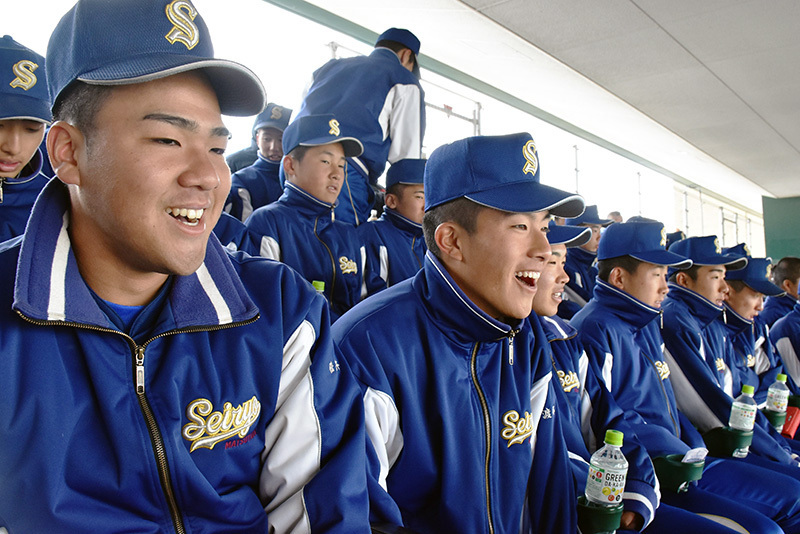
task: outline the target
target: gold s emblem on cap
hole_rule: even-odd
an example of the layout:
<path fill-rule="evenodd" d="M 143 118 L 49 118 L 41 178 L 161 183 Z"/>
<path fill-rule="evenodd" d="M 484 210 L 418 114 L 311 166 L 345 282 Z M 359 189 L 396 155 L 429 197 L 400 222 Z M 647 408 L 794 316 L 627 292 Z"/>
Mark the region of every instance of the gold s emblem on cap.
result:
<path fill-rule="evenodd" d="M 281 107 L 275 106 L 271 111 L 270 115 L 270 119 L 275 120 L 281 119 L 282 115 L 282 111 L 283 111 Z"/>
<path fill-rule="evenodd" d="M 719 242 L 719 238 L 715 238 L 714 243 L 715 249 L 716 247 L 716 252 L 717 254 L 721 254 L 721 247 Z"/>
<path fill-rule="evenodd" d="M 747 244 L 744 244 L 743 247 L 744 251 L 747 256 L 752 256 L 752 255 Z"/>
<path fill-rule="evenodd" d="M 772 271 L 773 267 L 772 264 L 767 264 L 766 268 L 766 272 L 765 275 L 768 280 L 771 280 L 772 278 Z"/>
<path fill-rule="evenodd" d="M 335 136 L 339 136 L 340 134 L 340 129 L 339 122 L 335 119 L 331 119 L 329 122 L 330 129 L 328 133 Z"/>
<path fill-rule="evenodd" d="M 538 161 L 535 142 L 531 139 L 532 140 L 527 141 L 523 148 L 523 154 L 526 160 L 526 164 L 523 168 L 523 173 L 529 173 L 535 176 L 536 172 L 538 168 Z"/>
<path fill-rule="evenodd" d="M 198 28 L 193 21 L 196 17 L 198 13 L 192 4 L 187 0 L 174 0 L 166 6 L 166 16 L 173 27 L 165 37 L 172 44 L 179 42 L 183 44 L 190 50 L 194 48 L 199 42 L 199 32 Z"/>
<path fill-rule="evenodd" d="M 662 226 L 661 233 L 661 237 L 660 246 L 662 247 L 666 247 L 667 237 L 666 233 L 666 229 Z"/>
<path fill-rule="evenodd" d="M 39 66 L 35 63 L 29 60 L 21 60 L 12 66 L 13 73 L 15 74 L 16 78 L 10 82 L 9 86 L 16 88 L 20 88 L 27 91 L 37 83 L 37 78 L 33 73 Z"/>

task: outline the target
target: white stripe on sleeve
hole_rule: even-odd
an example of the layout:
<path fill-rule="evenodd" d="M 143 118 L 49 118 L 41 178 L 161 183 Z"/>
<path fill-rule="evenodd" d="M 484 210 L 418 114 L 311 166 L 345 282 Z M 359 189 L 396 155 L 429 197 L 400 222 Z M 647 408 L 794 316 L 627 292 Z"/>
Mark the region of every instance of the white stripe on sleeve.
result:
<path fill-rule="evenodd" d="M 51 268 L 49 301 L 48 304 L 48 319 L 61 321 L 65 320 L 66 292 L 66 273 L 70 247 L 70 241 L 68 233 L 69 211 L 64 214 L 62 221 L 62 226 L 59 232 L 54 253 L 53 262 Z"/>
<path fill-rule="evenodd" d="M 303 497 L 303 488 L 320 469 L 322 440 L 319 420 L 314 404 L 314 387 L 310 369 L 311 364 L 310 351 L 316 339 L 315 329 L 308 321 L 303 321 L 284 346 L 281 377 L 275 413 L 265 432 L 265 448 L 262 454 L 262 467 L 259 485 L 261 498 L 268 516 L 270 532 L 302 533 L 311 532 L 310 522 Z"/>
<path fill-rule="evenodd" d="M 277 240 L 269 236 L 262 236 L 260 246 L 259 256 L 260 256 L 278 261 L 281 261 L 281 250 Z"/>
<path fill-rule="evenodd" d="M 379 483 L 383 489 L 388 491 L 386 481 L 389 471 L 397 460 L 404 445 L 404 439 L 399 424 L 399 414 L 393 399 L 386 393 L 369 387 L 363 397 L 365 416 L 365 422 L 366 432 L 372 443 L 380 464 Z"/>
<path fill-rule="evenodd" d="M 778 340 L 775 344 L 777 350 L 780 356 L 786 371 L 796 383 L 800 383 L 800 362 L 790 338 L 785 337 Z"/>
<path fill-rule="evenodd" d="M 388 93 L 378 119 L 382 129 L 384 139 L 391 138 L 391 145 L 388 157 L 388 162 L 393 163 L 402 159 L 417 159 L 421 157 L 422 142 L 421 135 L 421 97 L 420 90 L 415 84 L 405 85 L 398 84 L 392 87 Z"/>

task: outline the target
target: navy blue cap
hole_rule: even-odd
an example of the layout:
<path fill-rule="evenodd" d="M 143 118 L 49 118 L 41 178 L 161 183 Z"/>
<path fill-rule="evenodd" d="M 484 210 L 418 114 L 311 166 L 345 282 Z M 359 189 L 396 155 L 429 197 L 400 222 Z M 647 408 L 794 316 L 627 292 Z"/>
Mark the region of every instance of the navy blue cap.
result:
<path fill-rule="evenodd" d="M 771 282 L 772 270 L 772 262 L 771 258 L 752 258 L 749 249 L 745 243 L 741 243 L 735 246 L 723 249 L 723 253 L 748 258 L 748 263 L 744 268 L 726 273 L 726 280 L 739 280 L 752 289 L 757 292 L 767 296 L 779 296 L 786 292 Z"/>
<path fill-rule="evenodd" d="M 322 114 L 318 115 L 308 115 L 297 118 L 285 129 L 282 142 L 285 154 L 289 154 L 293 149 L 299 146 L 318 146 L 336 143 L 341 143 L 343 148 L 345 157 L 358 157 L 363 151 L 363 147 L 360 141 L 353 137 L 342 137 L 340 124 L 333 114 Z"/>
<path fill-rule="evenodd" d="M 420 74 L 417 57 L 419 54 L 421 44 L 418 38 L 411 32 L 409 30 L 396 28 L 390 28 L 381 34 L 376 41 L 376 45 L 382 40 L 393 41 L 401 44 L 411 50 L 414 55 L 414 66 L 412 72 L 419 79 Z"/>
<path fill-rule="evenodd" d="M 437 148 L 430 156 L 425 171 L 425 211 L 462 196 L 483 205 L 507 212 L 530 212 L 549 211 L 552 215 L 562 217 L 574 217 L 583 213 L 584 201 L 580 195 L 566 192 L 540 183 L 540 168 L 536 146 L 530 134 L 526 132 L 502 136 L 479 136 L 466 138 Z"/>
<path fill-rule="evenodd" d="M 678 231 L 667 233 L 667 249 L 669 249 L 671 245 L 678 241 L 686 238 L 686 234 L 682 231 L 678 230 Z"/>
<path fill-rule="evenodd" d="M 550 221 L 547 238 L 550 245 L 557 245 L 564 244 L 567 248 L 580 246 L 589 242 L 592 236 L 592 232 L 590 228 L 586 227 L 580 227 L 565 225 L 559 225 L 552 221 Z"/>
<path fill-rule="evenodd" d="M 253 136 L 255 137 L 259 129 L 266 128 L 274 128 L 282 132 L 285 130 L 288 125 L 293 110 L 273 103 L 269 103 L 263 111 L 258 114 L 254 122 L 253 130 Z"/>
<path fill-rule="evenodd" d="M 608 227 L 599 243 L 597 255 L 597 260 L 604 260 L 624 256 L 629 256 L 644 262 L 681 269 L 691 268 L 692 261 L 684 256 L 666 250 L 666 234 L 663 224 L 656 222 L 630 222 L 617 223 Z"/>
<path fill-rule="evenodd" d="M 599 217 L 597 205 L 587 205 L 584 212 L 580 216 L 565 220 L 566 224 L 575 226 L 583 224 L 588 225 L 600 225 L 604 227 L 613 223 L 614 221 L 610 219 L 602 219 Z"/>
<path fill-rule="evenodd" d="M 24 119 L 48 123 L 52 121 L 49 96 L 45 73 L 45 58 L 17 42 L 10 36 L 6 35 L 0 41 L 0 119 Z"/>
<path fill-rule="evenodd" d="M 691 237 L 678 241 L 671 245 L 670 251 L 687 257 L 692 260 L 694 265 L 703 266 L 722 265 L 726 267 L 726 271 L 733 271 L 744 268 L 748 261 L 746 257 L 730 254 L 723 254 L 717 236 L 711 235 L 709 236 Z"/>
<path fill-rule="evenodd" d="M 137 0 L 133 2 L 120 2 L 104 0 L 79 0 L 62 18 L 51 35 L 47 52 L 47 78 L 54 105 L 65 89 L 77 80 L 90 84 L 103 85 L 125 85 L 145 82 L 193 70 L 203 70 L 216 93 L 222 114 L 246 116 L 258 113 L 264 108 L 266 97 L 263 86 L 257 76 L 247 68 L 235 62 L 215 58 L 208 29 L 202 18 L 189 0 Z"/>
<path fill-rule="evenodd" d="M 391 165 L 386 175 L 386 187 L 387 189 L 393 185 L 398 184 L 424 184 L 424 173 L 427 159 L 404 159 L 398 161 Z"/>

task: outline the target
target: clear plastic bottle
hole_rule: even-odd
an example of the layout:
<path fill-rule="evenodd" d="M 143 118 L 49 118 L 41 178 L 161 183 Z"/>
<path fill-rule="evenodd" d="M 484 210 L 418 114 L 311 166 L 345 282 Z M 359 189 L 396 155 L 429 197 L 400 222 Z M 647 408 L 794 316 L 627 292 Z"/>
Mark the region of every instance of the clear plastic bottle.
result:
<path fill-rule="evenodd" d="M 786 413 L 790 392 L 786 384 L 787 376 L 784 374 L 778 374 L 775 381 L 768 389 L 766 405 L 766 410 L 777 413 Z M 775 426 L 776 431 L 780 433 L 783 428 L 783 424 Z"/>
<path fill-rule="evenodd" d="M 605 437 L 605 446 L 597 450 L 591 457 L 590 462 L 589 473 L 585 490 L 585 496 L 588 501 L 597 505 L 609 507 L 621 504 L 628 467 L 628 463 L 620 448 L 623 442 L 623 433 L 615 430 L 607 430 Z"/>
<path fill-rule="evenodd" d="M 747 385 L 742 385 L 742 394 L 733 401 L 728 426 L 731 428 L 744 431 L 752 431 L 754 426 L 756 415 L 758 408 L 757 404 L 753 397 L 754 390 L 753 386 Z M 733 457 L 742 458 L 746 457 L 749 451 L 749 446 L 735 449 L 732 455 Z"/>

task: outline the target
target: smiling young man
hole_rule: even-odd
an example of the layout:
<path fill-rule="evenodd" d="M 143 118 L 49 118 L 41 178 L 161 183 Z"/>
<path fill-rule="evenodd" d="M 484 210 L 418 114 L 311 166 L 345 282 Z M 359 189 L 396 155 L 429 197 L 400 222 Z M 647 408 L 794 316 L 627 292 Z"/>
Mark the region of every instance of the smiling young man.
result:
<path fill-rule="evenodd" d="M 283 160 L 283 168 L 286 178 L 283 195 L 275 202 L 257 209 L 245 223 L 260 245 L 260 255 L 286 263 L 311 282 L 324 282 L 324 294 L 329 302 L 333 321 L 363 298 L 367 292 L 364 278 L 366 261 L 364 248 L 358 238 L 355 227 L 335 219 L 334 210 L 343 187 L 347 158 L 361 154 L 362 146 L 357 139 L 343 135 L 343 128 L 332 114 L 302 116 L 293 121 L 286 129 L 283 142 L 287 153 Z"/>
<path fill-rule="evenodd" d="M 49 179 L 42 171 L 45 155 L 40 148 L 46 129 L 52 118 L 45 74 L 44 58 L 15 41 L 9 36 L 4 36 L 0 41 L 0 242 L 22 234 L 36 198 Z"/>
<path fill-rule="evenodd" d="M 728 297 L 725 302 L 726 317 L 717 319 L 725 324 L 728 333 L 727 342 L 731 344 L 734 356 L 734 365 L 739 376 L 739 383 L 752 385 L 755 390 L 754 397 L 761 408 L 765 407 L 768 388 L 774 383 L 778 374 L 786 372 L 781 361 L 769 338 L 768 328 L 762 323 L 756 320 L 762 310 L 765 296 L 776 297 L 782 295 L 783 291 L 769 280 L 772 266 L 770 258 L 754 258 L 750 256 L 747 246 L 743 243 L 734 247 L 723 250 L 727 254 L 734 254 L 748 258 L 747 267 L 726 274 L 726 282 L 729 288 Z M 796 387 L 793 379 L 788 379 L 787 384 L 795 393 Z"/>
<path fill-rule="evenodd" d="M 253 128 L 253 135 L 258 147 L 257 158 L 253 164 L 233 173 L 231 188 L 225 210 L 242 221 L 247 219 L 254 210 L 277 200 L 283 194 L 283 186 L 279 177 L 279 171 L 284 154 L 282 140 L 284 131 L 289 123 L 292 110 L 271 102 L 256 118 Z"/>
<path fill-rule="evenodd" d="M 385 207 L 382 215 L 378 220 L 366 222 L 358 227 L 359 237 L 366 247 L 368 267 L 369 271 L 378 273 L 376 287 L 368 287 L 368 293 L 372 294 L 414 276 L 420 269 L 427 249 L 423 236 L 422 225 L 425 201 L 423 180 L 426 159 L 405 159 L 392 164 L 386 175 L 386 186 Z"/>
<path fill-rule="evenodd" d="M 675 454 L 683 455 L 691 449 L 705 446 L 701 436 L 679 409 L 676 392 L 672 389 L 675 372 L 662 353 L 663 341 L 660 330 L 661 305 L 670 290 L 665 279 L 668 268 L 688 268 L 692 261 L 665 249 L 666 235 L 662 224 L 655 222 L 626 222 L 612 225 L 607 229 L 598 249 L 598 280 L 592 300 L 573 318 L 570 324 L 578 330 L 578 339 L 596 375 L 600 377 L 652 458 Z M 662 490 L 662 502 L 692 513 L 732 518 L 751 532 L 780 532 L 770 520 L 774 520 L 787 532 L 800 530 L 800 504 L 795 493 L 800 486 L 794 478 L 765 471 L 758 467 L 727 459 L 707 458 L 701 479 L 690 485 L 686 493 Z"/>
<path fill-rule="evenodd" d="M 416 275 L 365 300 L 342 317 L 333 327 L 335 340 L 362 384 L 370 446 L 369 485 L 372 519 L 424 532 L 576 532 L 576 495 L 554 398 L 557 383 L 553 376 L 542 330 L 528 321 L 538 278 L 551 252 L 545 236 L 550 215 L 575 216 L 584 208 L 582 198 L 540 184 L 537 152 L 529 133 L 504 136 L 466 138 L 434 150 L 425 168 L 425 213 L 423 229 L 428 248 L 422 269 Z"/>
<path fill-rule="evenodd" d="M 188 1 L 143 0 L 133 3 L 81 0 L 59 21 L 48 46 L 47 75 L 56 120 L 47 136 L 48 151 L 58 175 L 42 190 L 23 238 L 0 246 L 0 271 L 7 282 L 0 293 L 0 433 L 8 437 L 0 451 L 0 529 L 12 532 L 286 532 L 368 532 L 363 421 L 359 392 L 344 362 L 338 362 L 329 336 L 327 306 L 305 281 L 286 266 L 241 254 L 229 255 L 211 234 L 226 198 L 230 175 L 223 156 L 229 134 L 221 116 L 257 114 L 266 101 L 260 81 L 242 65 L 215 58 L 205 22 Z"/>

